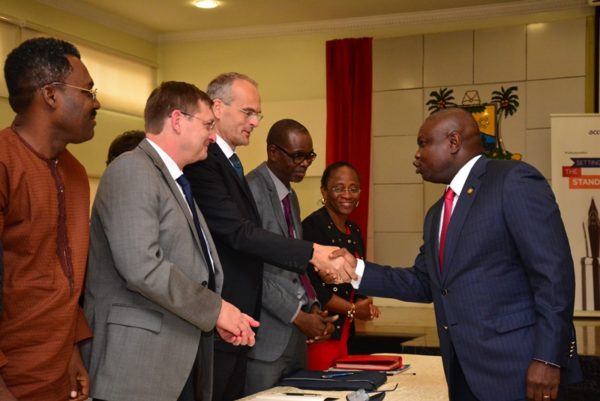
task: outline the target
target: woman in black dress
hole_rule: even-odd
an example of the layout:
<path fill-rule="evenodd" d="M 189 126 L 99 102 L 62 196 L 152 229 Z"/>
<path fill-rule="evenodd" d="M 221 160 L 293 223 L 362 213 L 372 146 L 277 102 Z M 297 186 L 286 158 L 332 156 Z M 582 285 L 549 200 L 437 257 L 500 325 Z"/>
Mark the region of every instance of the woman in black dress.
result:
<path fill-rule="evenodd" d="M 303 222 L 303 239 L 325 245 L 339 246 L 345 248 L 357 257 L 364 258 L 364 246 L 359 227 L 354 223 L 348 220 L 348 215 L 359 205 L 360 189 L 360 182 L 357 171 L 351 164 L 344 162 L 336 162 L 326 168 L 321 179 L 321 190 L 324 206 L 307 217 Z M 339 314 L 339 318 L 335 323 L 335 330 L 330 339 L 322 342 L 309 344 L 308 351 L 308 368 L 312 370 L 324 370 L 332 366 L 334 360 L 348 354 L 348 340 L 354 328 L 353 319 L 371 320 L 379 316 L 379 309 L 372 303 L 372 299 L 356 294 L 351 284 L 331 285 L 324 283 L 311 267 L 309 275 L 324 310 L 329 311 L 329 315 Z"/>

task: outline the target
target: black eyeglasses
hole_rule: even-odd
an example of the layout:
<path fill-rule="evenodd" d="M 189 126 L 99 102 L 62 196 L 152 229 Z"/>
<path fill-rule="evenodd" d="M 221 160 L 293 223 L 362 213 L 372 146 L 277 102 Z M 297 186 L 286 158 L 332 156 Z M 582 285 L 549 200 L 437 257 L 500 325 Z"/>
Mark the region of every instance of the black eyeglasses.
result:
<path fill-rule="evenodd" d="M 310 164 L 314 161 L 317 156 L 317 154 L 311 151 L 311 152 L 307 154 L 299 152 L 297 153 L 291 154 L 288 152 L 283 148 L 276 144 L 273 144 L 276 148 L 282 152 L 291 159 L 293 163 L 298 165 L 306 161 Z"/>

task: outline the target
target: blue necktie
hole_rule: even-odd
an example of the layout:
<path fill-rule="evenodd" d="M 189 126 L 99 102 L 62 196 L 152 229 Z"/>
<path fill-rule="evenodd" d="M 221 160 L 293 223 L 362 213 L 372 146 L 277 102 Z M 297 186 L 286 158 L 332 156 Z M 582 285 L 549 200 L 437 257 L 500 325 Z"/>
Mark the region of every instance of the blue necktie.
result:
<path fill-rule="evenodd" d="M 184 175 L 182 175 L 175 180 L 181 187 L 185 196 L 185 198 L 192 214 L 193 220 L 198 236 L 204 258 L 209 271 L 209 281 L 208 285 L 211 290 L 215 291 L 215 280 L 212 262 L 210 258 L 207 243 L 200 225 L 199 219 L 196 210 L 190 183 Z"/>
<path fill-rule="evenodd" d="M 244 175 L 243 168 L 242 164 L 237 154 L 233 153 L 233 154 L 229 159 L 236 171 L 239 177 L 243 180 Z"/>

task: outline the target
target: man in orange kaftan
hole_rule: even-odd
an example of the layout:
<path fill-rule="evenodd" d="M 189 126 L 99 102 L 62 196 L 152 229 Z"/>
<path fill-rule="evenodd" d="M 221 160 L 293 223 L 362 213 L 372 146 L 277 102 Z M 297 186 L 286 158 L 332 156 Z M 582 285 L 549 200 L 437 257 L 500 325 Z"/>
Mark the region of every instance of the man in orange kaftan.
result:
<path fill-rule="evenodd" d="M 9 93 L 9 102 L 16 115 L 11 126 L 0 131 L 0 240 L 4 249 L 3 309 L 0 319 L 0 400 L 47 401 L 85 400 L 89 393 L 89 378 L 80 356 L 78 342 L 92 336 L 78 303 L 85 274 L 89 234 L 89 186 L 85 169 L 66 149 L 67 144 L 83 142 L 93 138 L 96 110 L 100 108 L 90 75 L 81 61 L 78 50 L 71 44 L 51 38 L 36 38 L 22 43 L 7 56 L 4 69 Z"/>

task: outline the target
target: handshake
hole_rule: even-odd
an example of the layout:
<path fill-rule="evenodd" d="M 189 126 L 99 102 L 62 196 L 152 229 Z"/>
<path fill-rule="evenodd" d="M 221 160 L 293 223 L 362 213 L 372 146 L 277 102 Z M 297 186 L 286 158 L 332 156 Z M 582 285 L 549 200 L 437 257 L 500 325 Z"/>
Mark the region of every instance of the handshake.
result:
<path fill-rule="evenodd" d="M 331 284 L 349 283 L 358 278 L 355 273 L 356 261 L 355 257 L 346 250 L 331 246 L 325 246 L 313 244 L 313 256 L 310 262 L 314 265 L 315 269 L 325 282 Z M 216 329 L 222 339 L 227 342 L 237 346 L 253 346 L 255 343 L 255 333 L 253 329 L 259 326 L 259 322 L 248 315 L 242 312 L 236 307 L 223 299 L 221 309 L 216 324 Z M 313 318 L 319 316 L 324 324 L 323 329 L 317 335 L 331 333 L 330 329 L 324 328 L 327 324 L 331 325 L 335 318 L 317 315 L 312 315 Z M 316 337 L 311 335 L 313 339 Z"/>
<path fill-rule="evenodd" d="M 345 249 L 332 246 L 326 246 L 315 244 L 313 246 L 313 256 L 310 262 L 314 265 L 315 269 L 323 280 L 329 284 L 349 283 L 357 278 L 355 271 L 357 262 L 355 257 Z"/>

